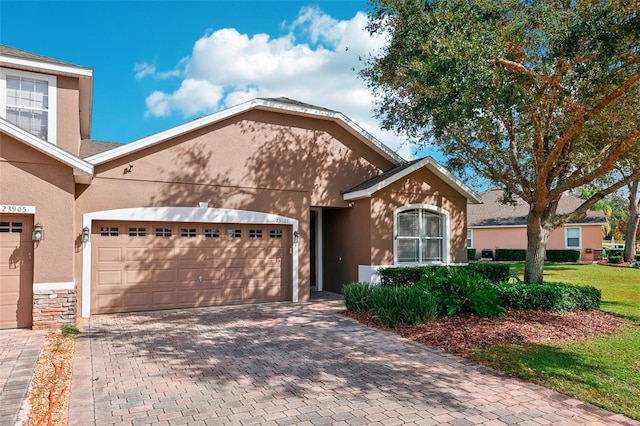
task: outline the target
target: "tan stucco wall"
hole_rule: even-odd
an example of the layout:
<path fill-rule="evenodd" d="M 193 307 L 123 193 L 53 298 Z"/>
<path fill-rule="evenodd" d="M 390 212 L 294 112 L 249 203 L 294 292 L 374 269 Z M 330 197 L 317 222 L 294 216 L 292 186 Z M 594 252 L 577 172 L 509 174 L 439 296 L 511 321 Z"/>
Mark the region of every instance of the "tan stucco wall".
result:
<path fill-rule="evenodd" d="M 472 230 L 473 240 L 473 247 L 477 249 L 476 257 L 480 257 L 482 249 L 488 249 L 495 250 L 497 248 L 527 249 L 527 244 L 526 227 L 506 227 L 504 228 L 476 228 Z M 579 225 L 582 229 L 581 252 L 581 261 L 593 261 L 593 249 L 602 249 L 602 230 L 601 225 Z M 564 228 L 557 228 L 551 234 L 547 245 L 547 249 L 566 249 Z M 591 249 L 592 253 L 587 253 L 587 249 Z"/>
<path fill-rule="evenodd" d="M 76 235 L 74 225 L 74 180 L 71 168 L 14 140 L 0 132 L 0 204 L 35 206 L 34 224 L 39 223 L 43 225 L 45 232 L 45 240 L 36 245 L 34 251 L 34 283 L 70 282 L 74 280 L 73 256 Z"/>
<path fill-rule="evenodd" d="M 199 202 L 208 202 L 210 207 L 248 210 L 273 213 L 297 219 L 300 227 L 299 262 L 299 295 L 305 301 L 309 294 L 309 206 L 348 208 L 348 202 L 343 201 L 343 192 L 393 166 L 390 162 L 368 148 L 359 140 L 334 123 L 316 119 L 253 110 L 242 115 L 204 128 L 109 163 L 96 167 L 96 175 L 91 186 L 79 188 L 76 208 L 77 232 L 81 231 L 82 213 L 104 210 L 154 206 L 197 206 Z M 368 208 L 354 209 L 361 214 L 357 224 L 368 223 Z M 79 252 L 75 276 L 81 281 L 81 269 Z M 130 172 L 124 172 L 130 163 L 133 167 Z M 352 270 L 357 274 L 356 262 Z M 367 236 L 368 229 L 361 233 Z"/>
<path fill-rule="evenodd" d="M 57 139 L 56 144 L 60 147 L 75 155 L 79 154 L 80 138 L 79 94 L 79 82 L 78 78 L 57 76 Z"/>
<path fill-rule="evenodd" d="M 452 263 L 467 263 L 466 246 L 466 217 L 467 199 L 427 169 L 423 168 L 414 172 L 406 179 L 402 179 L 374 194 L 371 201 L 371 265 L 392 265 L 394 261 L 394 243 L 393 238 L 394 210 L 409 204 L 427 204 L 436 206 L 449 212 L 450 224 L 450 245 L 449 249 Z"/>

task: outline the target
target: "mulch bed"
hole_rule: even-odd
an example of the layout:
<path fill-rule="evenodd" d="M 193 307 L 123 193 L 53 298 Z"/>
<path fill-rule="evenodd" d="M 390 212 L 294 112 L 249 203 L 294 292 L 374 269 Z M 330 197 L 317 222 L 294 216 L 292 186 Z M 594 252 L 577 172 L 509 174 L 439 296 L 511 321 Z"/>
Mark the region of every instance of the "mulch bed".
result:
<path fill-rule="evenodd" d="M 436 318 L 427 324 L 412 325 L 403 323 L 393 328 L 386 327 L 371 312 L 365 313 L 344 311 L 343 315 L 354 319 L 368 326 L 384 329 L 420 343 L 431 345 L 460 356 L 467 356 L 475 349 L 500 344 L 545 344 L 570 340 L 582 339 L 615 332 L 624 324 L 624 320 L 616 315 L 596 310 L 562 314 L 549 312 L 508 310 L 502 318 L 481 318 L 474 314 L 459 314 L 453 317 Z"/>
<path fill-rule="evenodd" d="M 51 332 L 47 334 L 43 349 L 38 359 L 33 375 L 29 392 L 29 398 L 31 409 L 29 417 L 24 425 L 28 426 L 52 425 L 59 426 L 68 424 L 68 407 L 72 370 L 74 343 L 74 338 L 70 336 L 65 337 L 55 332 Z"/>

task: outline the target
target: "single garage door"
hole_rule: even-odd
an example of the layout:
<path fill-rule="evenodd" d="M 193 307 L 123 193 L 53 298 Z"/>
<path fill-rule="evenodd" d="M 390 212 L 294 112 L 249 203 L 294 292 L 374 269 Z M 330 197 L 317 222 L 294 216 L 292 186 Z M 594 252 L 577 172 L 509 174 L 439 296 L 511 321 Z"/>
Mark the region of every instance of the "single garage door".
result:
<path fill-rule="evenodd" d="M 1 258 L 0 271 L 0 329 L 28 327 L 32 326 L 33 282 L 33 249 L 34 245 L 31 234 L 33 221 L 31 216 L 17 216 L 0 214 L 0 254 Z"/>
<path fill-rule="evenodd" d="M 92 287 L 91 313 L 95 314 L 264 302 L 281 301 L 289 299 L 289 230 L 287 226 L 235 224 L 95 222 L 92 231 Z"/>

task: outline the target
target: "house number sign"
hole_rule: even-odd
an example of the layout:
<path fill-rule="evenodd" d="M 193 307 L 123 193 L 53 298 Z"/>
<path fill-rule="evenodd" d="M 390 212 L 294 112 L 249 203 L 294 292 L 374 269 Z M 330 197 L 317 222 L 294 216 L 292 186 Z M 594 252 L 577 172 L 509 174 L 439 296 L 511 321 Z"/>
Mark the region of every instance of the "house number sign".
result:
<path fill-rule="evenodd" d="M 0 205 L 0 213 L 10 213 L 17 214 L 21 213 L 28 214 L 34 214 L 35 212 L 35 206 L 13 205 Z"/>

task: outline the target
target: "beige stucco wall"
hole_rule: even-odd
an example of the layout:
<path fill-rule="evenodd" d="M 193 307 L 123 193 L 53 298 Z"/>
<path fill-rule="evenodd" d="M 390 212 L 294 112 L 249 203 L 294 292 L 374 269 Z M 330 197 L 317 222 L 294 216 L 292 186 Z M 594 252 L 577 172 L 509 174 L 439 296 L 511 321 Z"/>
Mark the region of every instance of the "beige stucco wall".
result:
<path fill-rule="evenodd" d="M 429 204 L 440 208 L 449 212 L 450 224 L 450 243 L 449 250 L 452 263 L 467 263 L 466 246 L 466 217 L 467 199 L 443 181 L 429 170 L 423 168 L 414 172 L 406 179 L 402 179 L 374 194 L 371 201 L 371 265 L 392 265 L 394 261 L 394 243 L 393 239 L 394 213 L 395 209 L 410 204 Z"/>
<path fill-rule="evenodd" d="M 79 92 L 79 82 L 78 78 L 57 76 L 57 140 L 56 142 L 58 146 L 77 156 L 79 152 L 80 140 Z"/>
<path fill-rule="evenodd" d="M 504 228 L 475 228 L 472 230 L 473 240 L 473 247 L 477 249 L 476 257 L 480 257 L 482 249 L 493 249 L 500 248 L 527 249 L 527 244 L 526 227 L 506 227 Z M 582 228 L 581 235 L 581 261 L 591 261 L 594 259 L 593 254 L 593 249 L 602 249 L 602 230 L 601 225 L 577 225 Z M 551 234 L 547 245 L 547 249 L 566 249 L 565 232 L 564 228 L 557 228 Z M 587 249 L 591 249 L 591 253 L 587 253 Z"/>
<path fill-rule="evenodd" d="M 39 223 L 43 225 L 45 232 L 45 240 L 35 245 L 34 253 L 34 283 L 74 282 L 74 246 L 77 235 L 74 225 L 74 181 L 72 169 L 32 149 L 0 132 L 0 204 L 35 206 L 34 224 Z"/>
<path fill-rule="evenodd" d="M 301 300 L 307 300 L 309 293 L 309 206 L 348 208 L 348 203 L 343 200 L 343 192 L 393 166 L 390 162 L 369 148 L 335 123 L 310 118 L 253 110 L 239 116 L 190 133 L 123 158 L 96 167 L 96 175 L 91 185 L 78 188 L 76 209 L 77 233 L 81 231 L 82 213 L 123 208 L 158 206 L 197 206 L 199 202 L 208 202 L 211 208 L 239 209 L 273 213 L 297 219 L 300 227 L 299 262 L 299 292 Z M 77 253 L 76 280 L 81 281 L 81 253 Z M 367 222 L 368 209 L 360 210 L 360 222 Z M 129 173 L 124 171 L 130 163 L 133 167 Z M 357 274 L 357 263 L 353 269 Z"/>

